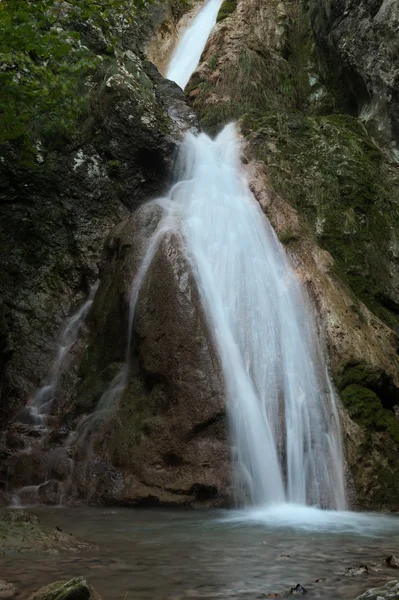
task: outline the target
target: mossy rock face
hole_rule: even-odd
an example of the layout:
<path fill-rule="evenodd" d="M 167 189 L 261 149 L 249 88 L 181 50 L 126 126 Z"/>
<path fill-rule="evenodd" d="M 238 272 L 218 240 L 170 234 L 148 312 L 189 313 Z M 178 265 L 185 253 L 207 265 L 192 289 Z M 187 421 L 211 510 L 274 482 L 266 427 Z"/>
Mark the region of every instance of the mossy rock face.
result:
<path fill-rule="evenodd" d="M 396 168 L 387 161 L 382 153 L 372 142 L 359 119 L 346 115 L 306 116 L 296 111 L 273 111 L 259 118 L 247 116 L 243 119 L 243 131 L 252 142 L 251 148 L 255 157 L 267 164 L 274 188 L 298 210 L 312 230 L 318 244 L 331 253 L 335 260 L 336 273 L 350 288 L 355 296 L 364 302 L 370 309 L 396 331 L 399 325 L 398 283 L 394 277 L 395 269 L 397 238 L 399 227 L 399 176 Z"/>
<path fill-rule="evenodd" d="M 351 419 L 362 428 L 362 441 L 356 452 L 356 458 L 351 467 L 358 501 L 366 508 L 393 509 L 397 507 L 396 500 L 399 496 L 399 467 L 397 463 L 397 457 L 399 449 L 399 421 L 396 416 L 393 408 L 399 404 L 398 390 L 383 369 L 373 368 L 366 364 L 348 364 L 336 381 L 342 403 Z"/>
<path fill-rule="evenodd" d="M 395 443 L 399 445 L 399 422 L 392 411 L 384 409 L 380 400 L 376 393 L 365 387 L 358 385 L 349 385 L 344 390 L 341 395 L 342 402 L 347 409 L 350 417 L 355 421 L 368 430 L 385 431 L 391 436 Z"/>
<path fill-rule="evenodd" d="M 219 10 L 217 17 L 217 23 L 218 23 L 222 21 L 231 14 L 235 11 L 237 4 L 237 0 L 224 0 Z"/>
<path fill-rule="evenodd" d="M 42 588 L 32 595 L 29 600 L 101 600 L 100 596 L 97 593 L 92 586 L 88 583 L 86 579 L 82 577 L 78 577 L 67 581 L 58 581 Z"/>
<path fill-rule="evenodd" d="M 387 375 L 382 369 L 374 369 L 364 364 L 354 364 L 346 367 L 337 381 L 342 401 L 347 410 L 350 417 L 370 433 L 374 431 L 387 433 L 399 449 L 399 421 L 396 416 L 393 408 L 399 404 L 399 391 Z"/>
<path fill-rule="evenodd" d="M 265 163 L 273 186 L 277 193 L 294 207 L 312 231 L 317 244 L 331 253 L 335 261 L 335 273 L 366 306 L 393 329 L 399 332 L 399 283 L 397 262 L 399 255 L 399 171 L 374 143 L 362 121 L 351 114 L 336 114 L 337 91 L 334 85 L 327 87 L 321 74 L 313 35 L 308 18 L 299 4 L 282 3 L 270 4 L 268 23 L 249 9 L 245 19 L 238 13 L 239 26 L 232 20 L 225 24 L 228 31 L 243 30 L 248 34 L 238 48 L 228 42 L 229 34 L 221 31 L 207 48 L 203 63 L 190 82 L 187 92 L 198 114 L 202 128 L 212 134 L 217 133 L 228 121 L 239 120 L 242 124 L 242 131 L 250 143 L 248 149 L 250 156 Z"/>

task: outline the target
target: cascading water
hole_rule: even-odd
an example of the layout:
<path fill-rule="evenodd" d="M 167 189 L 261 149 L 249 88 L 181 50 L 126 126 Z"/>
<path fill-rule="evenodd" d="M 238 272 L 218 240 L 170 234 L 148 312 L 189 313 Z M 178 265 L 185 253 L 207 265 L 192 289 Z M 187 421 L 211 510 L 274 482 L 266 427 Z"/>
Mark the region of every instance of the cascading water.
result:
<path fill-rule="evenodd" d="M 193 21 L 190 27 L 185 30 L 179 42 L 168 66 L 166 77 L 171 80 L 176 82 L 183 90 L 186 86 L 192 74 L 198 65 L 200 58 L 212 29 L 216 22 L 218 12 L 223 0 L 208 0 Z"/>
<path fill-rule="evenodd" d="M 290 503 L 340 509 L 345 508 L 345 492 L 339 418 L 334 395 L 317 335 L 316 326 L 308 300 L 270 224 L 250 191 L 241 171 L 239 141 L 234 125 L 227 125 L 214 141 L 205 135 L 187 135 L 181 147 L 179 181 L 160 203 L 164 209 L 164 215 L 150 243 L 142 264 L 132 285 L 126 361 L 99 402 L 96 411 L 71 435 L 68 443 L 83 442 L 95 423 L 110 414 L 127 385 L 135 309 L 142 282 L 165 232 L 173 230 L 180 234 L 195 276 L 205 312 L 221 361 L 226 389 L 227 405 L 231 426 L 235 483 L 238 501 L 255 506 Z M 190 28 L 184 33 L 166 74 L 183 88 L 197 65 L 213 25 L 222 0 L 208 0 Z"/>
<path fill-rule="evenodd" d="M 28 402 L 24 413 L 29 415 L 30 420 L 35 424 L 41 425 L 45 425 L 53 403 L 55 393 L 65 359 L 71 349 L 77 340 L 81 326 L 88 314 L 93 303 L 94 297 L 99 285 L 99 279 L 91 287 L 89 295 L 87 299 L 77 312 L 70 317 L 66 322 L 62 332 L 58 348 L 56 359 L 50 370 L 45 383 L 38 391 L 31 402 Z"/>
<path fill-rule="evenodd" d="M 221 360 L 226 388 L 233 443 L 237 496 L 253 505 L 290 503 L 307 504 L 337 509 L 345 507 L 345 495 L 339 421 L 334 395 L 316 333 L 316 328 L 307 299 L 279 241 L 241 174 L 238 137 L 233 125 L 228 125 L 214 141 L 203 134 L 196 137 L 188 133 L 182 145 L 179 181 L 161 202 L 165 214 L 150 244 L 141 267 L 132 285 L 126 362 L 83 428 L 112 411 L 127 382 L 135 306 L 142 282 L 164 232 L 174 228 L 182 236 L 197 282 L 207 317 Z M 170 63 L 167 76 L 184 87 L 196 66 L 216 18 L 221 0 L 209 0 L 184 34 Z"/>
<path fill-rule="evenodd" d="M 345 500 L 339 419 L 333 392 L 317 337 L 316 328 L 307 299 L 279 241 L 241 174 L 238 139 L 234 125 L 228 125 L 214 141 L 203 134 L 196 137 L 187 135 L 181 149 L 182 177 L 169 194 L 169 209 L 184 240 L 200 292 L 211 330 L 221 358 L 227 394 L 227 404 L 231 425 L 237 489 L 254 505 L 288 502 L 334 508 L 344 508 Z"/>

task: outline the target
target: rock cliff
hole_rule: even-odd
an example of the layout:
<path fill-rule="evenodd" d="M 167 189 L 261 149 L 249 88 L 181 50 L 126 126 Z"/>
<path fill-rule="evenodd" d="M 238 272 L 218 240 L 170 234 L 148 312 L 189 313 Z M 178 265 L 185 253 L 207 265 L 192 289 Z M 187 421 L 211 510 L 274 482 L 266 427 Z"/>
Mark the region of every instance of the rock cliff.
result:
<path fill-rule="evenodd" d="M 3 440 L 4 470 L 17 487 L 40 483 L 39 500 L 56 503 L 62 491 L 70 502 L 220 506 L 229 502 L 229 453 L 224 412 L 224 390 L 219 363 L 198 298 L 198 291 L 178 237 L 169 232 L 154 250 L 153 262 L 145 273 L 137 300 L 132 336 L 127 357 L 131 288 L 160 219 L 161 208 L 155 203 L 140 207 L 145 200 L 160 195 L 170 181 L 175 149 L 183 131 L 196 126 L 196 118 L 178 87 L 165 81 L 143 55 L 143 47 L 162 70 L 174 43 L 183 7 L 160 5 L 155 7 L 150 20 L 140 21 L 125 34 L 125 47 L 110 58 L 91 28 L 83 30 L 89 47 L 103 58 L 88 119 L 71 139 L 39 140 L 34 162 L 26 165 L 12 145 L 7 160 L 0 161 L 1 258 L 0 353 L 2 423 L 9 423 L 43 381 L 54 359 L 61 323 L 84 300 L 93 281 L 99 276 L 100 285 L 87 320 L 63 370 L 54 402 L 51 435 L 38 439 L 28 425 L 10 424 Z M 216 27 L 185 93 L 204 130 L 214 134 L 229 120 L 238 120 L 243 135 L 245 168 L 252 190 L 276 230 L 313 301 L 342 407 L 350 500 L 353 507 L 398 510 L 399 386 L 398 330 L 399 326 L 399 174 L 395 156 L 398 131 L 396 25 L 399 15 L 395 2 L 298 0 L 224 0 Z"/>

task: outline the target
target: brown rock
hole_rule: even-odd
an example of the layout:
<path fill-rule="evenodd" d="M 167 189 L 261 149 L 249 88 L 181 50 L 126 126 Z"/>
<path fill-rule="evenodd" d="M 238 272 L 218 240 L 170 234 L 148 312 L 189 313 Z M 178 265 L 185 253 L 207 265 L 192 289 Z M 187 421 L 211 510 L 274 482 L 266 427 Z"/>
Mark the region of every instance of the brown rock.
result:
<path fill-rule="evenodd" d="M 129 375 L 126 389 L 121 397 L 103 394 L 102 400 L 116 404 L 105 422 L 98 424 L 88 444 L 87 439 L 79 445 L 76 453 L 73 480 L 74 493 L 86 498 L 129 504 L 150 504 L 220 506 L 227 502 L 229 460 L 225 426 L 224 390 L 219 362 L 199 299 L 197 287 L 188 262 L 182 251 L 180 237 L 168 232 L 160 242 L 141 287 L 135 313 Z M 155 203 L 140 208 L 127 222 L 115 229 L 109 239 L 103 277 L 93 309 L 93 329 L 86 362 L 90 362 L 92 371 L 83 381 L 76 400 L 75 411 L 93 405 L 94 384 L 111 365 L 121 365 L 125 357 L 130 293 L 147 247 L 160 219 L 161 209 Z"/>
<path fill-rule="evenodd" d="M 11 583 L 9 583 L 3 580 L 0 580 L 0 599 L 3 600 L 7 600 L 16 596 L 17 592 L 17 588 Z"/>

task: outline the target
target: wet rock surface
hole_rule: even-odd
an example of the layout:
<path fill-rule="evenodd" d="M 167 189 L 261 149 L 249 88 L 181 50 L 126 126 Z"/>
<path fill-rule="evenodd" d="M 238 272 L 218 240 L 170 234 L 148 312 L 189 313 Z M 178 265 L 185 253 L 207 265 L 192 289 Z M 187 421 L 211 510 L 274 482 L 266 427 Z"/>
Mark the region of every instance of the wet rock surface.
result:
<path fill-rule="evenodd" d="M 367 591 L 363 594 L 357 597 L 356 600 L 399 600 L 399 581 L 395 580 L 397 581 L 392 581 L 383 586 L 378 588 L 374 588 Z"/>
<path fill-rule="evenodd" d="M 219 363 L 199 300 L 197 288 L 178 236 L 167 232 L 159 243 L 139 293 L 132 334 L 132 350 L 127 386 L 121 397 L 112 400 L 115 404 L 107 420 L 98 426 L 101 430 L 88 437 L 91 450 L 87 453 L 79 446 L 75 456 L 74 487 L 80 495 L 109 502 L 146 505 L 152 504 L 214 506 L 226 503 L 228 472 L 228 451 L 226 443 L 224 393 Z M 160 206 L 153 204 L 142 208 L 121 227 L 117 228 L 108 239 L 103 277 L 91 318 L 93 325 L 92 340 L 80 366 L 85 365 L 81 387 L 72 406 L 73 413 L 94 408 L 96 400 L 90 382 L 113 372 L 111 366 L 124 361 L 127 341 L 126 329 L 129 318 L 129 303 L 132 286 L 161 215 Z"/>
<path fill-rule="evenodd" d="M 0 509 L 0 556 L 3 557 L 38 553 L 47 554 L 57 554 L 64 551 L 76 551 L 88 549 L 95 549 L 97 546 L 56 529 L 41 526 L 37 517 L 20 510 L 12 510 Z"/>
<path fill-rule="evenodd" d="M 345 575 L 350 576 L 354 576 L 365 575 L 369 572 L 369 568 L 366 565 L 362 565 L 358 567 L 354 566 L 349 567 L 345 569 Z"/>
<path fill-rule="evenodd" d="M 0 163 L 1 285 L 0 322 L 0 371 L 2 379 L 0 426 L 10 421 L 36 391 L 49 371 L 55 357 L 57 340 L 63 322 L 87 297 L 90 286 L 97 277 L 104 240 L 112 227 L 148 198 L 158 195 L 167 185 L 177 144 L 184 130 L 195 125 L 195 117 L 185 103 L 182 92 L 165 85 L 155 69 L 143 59 L 138 48 L 120 50 L 110 59 L 107 48 L 97 44 L 92 35 L 96 32 L 88 22 L 83 28 L 86 44 L 101 58 L 103 71 L 88 83 L 93 94 L 89 116 L 71 138 L 38 141 L 36 156 L 28 164 L 11 145 Z M 135 22 L 134 39 L 138 42 L 144 34 Z M 69 372 L 70 386 L 75 384 L 74 374 Z M 154 7 L 147 19 L 151 20 L 156 11 Z M 10 438 L 10 446 L 19 442 Z"/>
<path fill-rule="evenodd" d="M 308 591 L 300 584 L 298 584 L 290 590 L 290 594 L 295 595 L 304 595 L 308 593 Z"/>
<path fill-rule="evenodd" d="M 18 592 L 17 588 L 14 585 L 3 580 L 0 580 L 0 598 L 4 600 L 6 600 L 12 598 L 16 596 Z"/>
<path fill-rule="evenodd" d="M 397 32 L 399 21 L 399 11 L 397 3 L 391 0 L 364 0 L 354 3 L 349 0 L 341 0 L 332 4 L 328 10 L 326 3 L 321 0 L 310 0 L 309 5 L 312 24 L 320 51 L 324 60 L 324 73 L 326 78 L 333 79 L 339 91 L 340 101 L 356 114 L 362 113 L 366 119 L 373 119 L 376 127 L 392 142 L 393 150 L 398 151 L 399 121 L 399 97 L 398 93 L 399 83 L 399 43 Z"/>
<path fill-rule="evenodd" d="M 101 600 L 99 595 L 85 578 L 79 577 L 66 581 L 58 581 L 42 588 L 30 596 L 29 600 Z"/>

